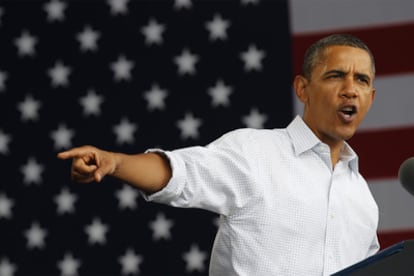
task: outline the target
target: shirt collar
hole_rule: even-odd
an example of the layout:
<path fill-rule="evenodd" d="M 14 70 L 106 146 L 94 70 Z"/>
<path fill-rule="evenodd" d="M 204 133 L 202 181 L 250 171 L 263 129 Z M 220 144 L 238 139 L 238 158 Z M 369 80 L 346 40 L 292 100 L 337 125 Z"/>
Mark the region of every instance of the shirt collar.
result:
<path fill-rule="evenodd" d="M 292 122 L 288 125 L 287 130 L 288 133 L 291 138 L 296 157 L 305 152 L 323 144 L 319 139 L 306 124 L 301 117 L 297 115 Z M 352 171 L 356 173 L 358 172 L 358 156 L 350 146 L 349 144 L 345 142 L 342 150 L 340 155 L 340 159 L 345 162 L 349 162 L 349 165 Z"/>

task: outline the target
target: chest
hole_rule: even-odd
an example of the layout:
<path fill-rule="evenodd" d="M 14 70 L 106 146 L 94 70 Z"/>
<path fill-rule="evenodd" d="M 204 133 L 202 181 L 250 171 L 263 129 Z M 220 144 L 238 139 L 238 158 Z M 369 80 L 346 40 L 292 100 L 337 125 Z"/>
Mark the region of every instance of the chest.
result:
<path fill-rule="evenodd" d="M 311 235 L 321 231 L 330 223 L 334 223 L 340 227 L 351 225 L 375 227 L 376 221 L 377 207 L 364 179 L 358 174 L 351 171 L 347 164 L 339 162 L 334 170 L 330 169 L 322 159 L 309 155 L 294 160 L 290 160 L 278 157 L 266 163 L 271 165 L 266 168 L 266 165 L 262 166 L 267 172 L 267 176 L 263 177 L 259 192 L 251 211 L 264 214 L 256 217 L 259 219 L 263 218 L 263 223 L 274 227 L 294 230 L 305 229 Z M 266 175 L 265 170 L 262 175 Z"/>

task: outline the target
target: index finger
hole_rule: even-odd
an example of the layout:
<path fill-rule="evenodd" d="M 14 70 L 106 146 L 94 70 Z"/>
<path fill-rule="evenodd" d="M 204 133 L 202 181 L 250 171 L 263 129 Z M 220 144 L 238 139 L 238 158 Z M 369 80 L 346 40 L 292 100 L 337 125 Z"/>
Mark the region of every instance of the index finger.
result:
<path fill-rule="evenodd" d="M 58 153 L 57 156 L 60 159 L 67 159 L 84 156 L 84 155 L 92 153 L 94 148 L 89 146 L 85 146 L 81 147 L 73 148 L 72 149 Z"/>

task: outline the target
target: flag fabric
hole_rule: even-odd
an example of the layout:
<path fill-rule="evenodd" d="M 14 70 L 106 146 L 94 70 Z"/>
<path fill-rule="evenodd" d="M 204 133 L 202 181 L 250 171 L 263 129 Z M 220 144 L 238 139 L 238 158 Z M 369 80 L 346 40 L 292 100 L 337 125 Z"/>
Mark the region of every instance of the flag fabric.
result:
<path fill-rule="evenodd" d="M 97 1 L 66 1 L 62 0 L 32 1 L 0 1 L 0 164 L 1 168 L 0 195 L 0 276 L 21 275 L 207 275 L 209 258 L 217 227 L 217 215 L 203 210 L 181 209 L 145 202 L 137 190 L 115 179 L 105 178 L 103 182 L 84 185 L 72 183 L 70 179 L 70 162 L 57 160 L 56 153 L 72 147 L 89 144 L 108 150 L 135 154 L 154 147 L 168 150 L 193 145 L 205 145 L 230 130 L 243 127 L 264 128 L 284 127 L 292 120 L 293 104 L 291 89 L 291 49 L 287 1 L 228 0 L 222 1 L 160 0 L 137 1 L 119 0 Z"/>
<path fill-rule="evenodd" d="M 217 215 L 201 210 L 181 209 L 145 202 L 134 188 L 108 177 L 103 182 L 84 185 L 72 183 L 69 178 L 70 162 L 56 160 L 56 153 L 74 146 L 90 144 L 109 150 L 132 153 L 155 147 L 170 149 L 194 145 L 204 145 L 230 130 L 241 127 L 270 128 L 286 126 L 302 108 L 294 99 L 291 87 L 292 75 L 298 73 L 304 49 L 313 41 L 329 33 L 344 32 L 352 33 L 362 38 L 374 52 L 377 68 L 376 101 L 357 134 L 350 142 L 359 154 L 361 172 L 367 179 L 380 208 L 379 236 L 382 247 L 414 237 L 414 199 L 402 189 L 398 181 L 398 167 L 407 157 L 414 156 L 413 63 L 414 4 L 404 0 L 331 1 L 327 0 L 227 0 L 223 1 L 195 0 L 133 0 L 80 1 L 58 0 L 4 1 L 0 3 L 0 159 L 2 177 L 0 184 L 0 276 L 19 275 L 207 275 L 209 256 L 217 228 Z"/>
<path fill-rule="evenodd" d="M 402 240 L 414 239 L 414 198 L 403 189 L 398 179 L 398 171 L 401 164 L 408 158 L 414 156 L 414 51 L 414 2 L 402 0 L 375 0 L 361 1 L 357 0 L 339 1 L 317 0 L 308 1 L 296 0 L 289 0 L 290 10 L 294 72 L 299 72 L 301 59 L 306 46 L 311 42 L 327 34 L 339 32 L 351 33 L 361 38 L 372 50 L 376 59 L 376 68 L 377 72 L 374 84 L 376 91 L 376 98 L 371 109 L 356 135 L 349 142 L 358 153 L 361 173 L 367 178 L 371 190 L 379 206 L 380 215 L 379 232 L 379 237 L 382 249 Z M 301 113 L 301 107 L 296 101 L 295 106 L 295 113 Z"/>

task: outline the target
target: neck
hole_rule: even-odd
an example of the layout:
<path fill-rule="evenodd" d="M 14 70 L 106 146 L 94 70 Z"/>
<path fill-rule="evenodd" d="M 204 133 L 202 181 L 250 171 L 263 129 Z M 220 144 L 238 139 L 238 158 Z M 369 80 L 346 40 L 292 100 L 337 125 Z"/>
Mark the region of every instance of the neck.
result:
<path fill-rule="evenodd" d="M 336 167 L 335 166 L 339 160 L 340 156 L 344 143 L 344 141 L 342 141 L 332 144 L 328 144 L 330 148 L 330 153 L 332 165 L 332 167 Z"/>

